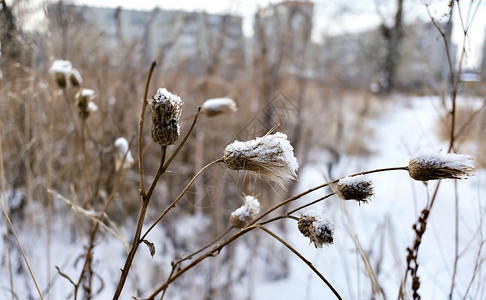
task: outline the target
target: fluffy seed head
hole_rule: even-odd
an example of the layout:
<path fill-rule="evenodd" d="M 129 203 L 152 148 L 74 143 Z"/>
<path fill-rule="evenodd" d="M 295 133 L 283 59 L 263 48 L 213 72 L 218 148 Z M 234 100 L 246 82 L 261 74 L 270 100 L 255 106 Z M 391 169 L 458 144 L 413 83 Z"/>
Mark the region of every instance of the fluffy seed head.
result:
<path fill-rule="evenodd" d="M 260 204 L 257 198 L 248 195 L 244 197 L 245 204 L 237 209 L 231 213 L 230 218 L 230 223 L 236 228 L 243 228 L 247 224 L 259 213 L 260 209 Z"/>
<path fill-rule="evenodd" d="M 122 169 L 120 168 L 127 169 L 131 168 L 134 163 L 134 159 L 129 149 L 129 144 L 128 142 L 125 138 L 121 137 L 115 141 L 114 146 L 116 151 L 115 154 L 115 168 L 118 172 L 118 170 Z M 123 159 L 125 156 L 125 160 L 123 164 L 122 166 Z"/>
<path fill-rule="evenodd" d="M 202 113 L 209 117 L 213 117 L 222 114 L 229 114 L 237 111 L 237 106 L 234 100 L 229 98 L 216 98 L 214 99 L 209 99 L 204 102 L 201 108 Z"/>
<path fill-rule="evenodd" d="M 309 212 L 300 216 L 298 223 L 298 229 L 305 237 L 309 237 L 311 242 L 314 243 L 315 248 L 322 248 L 324 244 L 332 244 L 333 242 L 334 226 L 331 220 L 324 215 L 318 214 L 314 212 Z"/>
<path fill-rule="evenodd" d="M 225 148 L 223 160 L 227 167 L 234 170 L 242 170 L 249 171 L 256 175 L 275 182 L 282 186 L 289 180 L 297 178 L 298 164 L 293 152 L 293 148 L 288 140 L 285 134 L 279 132 L 274 134 L 264 136 L 245 142 L 236 141 L 229 145 Z"/>
<path fill-rule="evenodd" d="M 408 169 L 410 177 L 415 180 L 422 181 L 441 179 L 462 179 L 470 175 L 474 170 L 474 166 L 472 163 L 472 158 L 468 155 L 445 153 L 422 153 L 414 156 L 410 159 Z"/>
<path fill-rule="evenodd" d="M 77 69 L 72 69 L 69 75 L 69 79 L 71 83 L 74 87 L 79 87 L 82 85 L 83 81 L 81 75 Z"/>
<path fill-rule="evenodd" d="M 59 87 L 63 89 L 66 87 L 67 83 L 67 78 L 71 75 L 72 69 L 72 65 L 70 61 L 62 60 L 55 60 L 51 66 L 48 72 L 54 75 L 56 80 Z"/>
<path fill-rule="evenodd" d="M 86 89 L 82 89 L 76 93 L 75 97 L 76 101 L 76 104 L 78 108 L 78 113 L 81 118 L 86 119 L 90 114 L 92 112 L 97 110 L 97 106 L 93 103 L 93 105 L 91 101 L 95 98 L 95 92 L 90 89 Z"/>
<path fill-rule="evenodd" d="M 370 197 L 374 195 L 373 188 L 373 182 L 363 175 L 347 177 L 341 179 L 338 183 L 337 192 L 338 196 L 344 200 L 354 200 L 358 202 L 367 202 Z"/>
<path fill-rule="evenodd" d="M 182 101 L 180 97 L 169 92 L 164 88 L 159 88 L 155 96 L 149 101 L 149 103 L 152 113 L 152 139 L 158 144 L 162 146 L 166 146 L 174 144 L 180 135 L 180 128 L 179 121 L 182 110 Z"/>

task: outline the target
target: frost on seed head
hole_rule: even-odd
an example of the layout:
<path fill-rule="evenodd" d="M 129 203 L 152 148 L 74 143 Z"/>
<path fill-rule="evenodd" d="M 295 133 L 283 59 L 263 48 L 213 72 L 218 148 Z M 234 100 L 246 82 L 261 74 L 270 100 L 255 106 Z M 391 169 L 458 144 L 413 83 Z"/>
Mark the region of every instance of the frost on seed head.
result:
<path fill-rule="evenodd" d="M 180 127 L 179 122 L 182 111 L 182 101 L 180 97 L 169 92 L 164 88 L 159 88 L 155 96 L 149 101 L 149 103 L 152 113 L 152 139 L 158 144 L 162 146 L 166 146 L 174 144 L 180 135 Z"/>
<path fill-rule="evenodd" d="M 51 66 L 48 72 L 54 75 L 58 85 L 61 88 L 65 88 L 67 84 L 67 78 L 71 75 L 72 69 L 72 65 L 70 61 L 64 60 L 55 60 Z"/>
<path fill-rule="evenodd" d="M 257 198 L 248 195 L 244 197 L 245 204 L 237 209 L 231 213 L 230 218 L 230 222 L 234 227 L 239 228 L 243 228 L 247 224 L 259 213 L 260 209 L 260 204 Z"/>
<path fill-rule="evenodd" d="M 75 94 L 76 104 L 78 108 L 78 112 L 79 116 L 83 119 L 85 119 L 89 117 L 90 113 L 95 111 L 98 109 L 97 105 L 91 102 L 95 97 L 95 93 L 93 90 L 84 88 Z"/>
<path fill-rule="evenodd" d="M 125 138 L 121 137 L 115 140 L 114 146 L 116 151 L 115 156 L 115 168 L 117 171 L 121 169 L 128 169 L 132 167 L 134 163 L 134 159 L 129 149 L 129 144 L 128 142 Z M 123 159 L 125 156 L 125 160 L 123 164 L 122 166 Z"/>
<path fill-rule="evenodd" d="M 72 69 L 69 75 L 69 79 L 72 85 L 76 87 L 80 87 L 82 85 L 83 81 L 82 77 L 78 70 L 76 69 Z"/>
<path fill-rule="evenodd" d="M 408 169 L 410 177 L 415 180 L 422 181 L 441 179 L 463 179 L 470 175 L 474 170 L 474 166 L 472 163 L 472 158 L 468 155 L 445 153 L 418 153 L 410 159 Z"/>
<path fill-rule="evenodd" d="M 214 99 L 209 99 L 204 102 L 201 108 L 202 113 L 209 117 L 213 117 L 222 114 L 229 114 L 237 111 L 237 106 L 234 100 L 229 98 L 216 98 Z"/>
<path fill-rule="evenodd" d="M 264 136 L 245 142 L 236 141 L 229 145 L 225 148 L 223 160 L 227 167 L 234 170 L 242 170 L 249 171 L 261 177 L 275 182 L 282 186 L 289 180 L 297 179 L 298 162 L 294 155 L 293 149 L 285 134 L 279 132 L 274 134 Z"/>
<path fill-rule="evenodd" d="M 338 182 L 337 194 L 341 199 L 346 200 L 354 200 L 358 202 L 367 202 L 374 194 L 373 189 L 373 185 L 372 181 L 368 179 L 365 175 L 360 175 L 356 176 L 351 176 L 343 178 Z"/>
<path fill-rule="evenodd" d="M 326 244 L 332 244 L 334 240 L 333 236 L 334 234 L 334 226 L 331 220 L 324 215 L 313 212 L 307 212 L 306 214 L 302 214 L 298 222 L 298 229 L 305 237 L 309 237 L 311 242 L 313 243 L 316 248 L 322 248 Z"/>

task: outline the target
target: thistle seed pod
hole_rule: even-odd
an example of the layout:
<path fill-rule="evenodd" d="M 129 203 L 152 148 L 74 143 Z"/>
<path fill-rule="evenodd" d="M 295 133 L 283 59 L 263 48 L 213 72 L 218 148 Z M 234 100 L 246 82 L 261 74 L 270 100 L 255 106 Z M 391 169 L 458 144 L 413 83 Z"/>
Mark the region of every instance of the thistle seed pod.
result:
<path fill-rule="evenodd" d="M 337 194 L 341 199 L 346 200 L 354 200 L 358 202 L 367 202 L 370 197 L 374 195 L 373 188 L 373 182 L 363 175 L 358 176 L 346 177 L 339 180 L 337 190 Z"/>
<path fill-rule="evenodd" d="M 424 181 L 442 179 L 462 179 L 470 175 L 474 170 L 474 166 L 472 163 L 472 158 L 468 155 L 445 153 L 422 153 L 414 156 L 410 159 L 408 169 L 410 177 L 415 180 Z"/>
<path fill-rule="evenodd" d="M 245 204 L 237 209 L 231 213 L 230 218 L 230 223 L 236 228 L 242 228 L 248 224 L 260 211 L 260 204 L 257 198 L 250 196 L 245 196 L 244 201 L 245 199 Z"/>
<path fill-rule="evenodd" d="M 85 119 L 89 117 L 90 113 L 97 110 L 97 106 L 93 103 L 91 102 L 95 97 L 95 93 L 93 90 L 89 89 L 83 89 L 78 92 L 75 94 L 76 104 L 78 108 L 78 112 L 79 116 L 83 119 Z"/>
<path fill-rule="evenodd" d="M 234 170 L 243 170 L 251 172 L 266 179 L 277 182 L 281 187 L 289 180 L 297 178 L 296 172 L 298 169 L 298 164 L 293 152 L 293 148 L 288 140 L 286 135 L 282 133 L 276 133 L 244 142 L 236 141 L 226 147 L 224 153 L 223 160 L 227 167 Z"/>
<path fill-rule="evenodd" d="M 157 90 L 156 94 L 149 102 L 152 114 L 152 139 L 158 144 L 162 146 L 166 146 L 174 144 L 180 135 L 180 128 L 179 121 L 182 110 L 182 102 L 181 98 L 168 92 L 165 88 Z"/>
<path fill-rule="evenodd" d="M 316 248 L 322 248 L 324 244 L 333 244 L 334 226 L 332 221 L 325 216 L 314 212 L 309 212 L 300 216 L 298 223 L 298 229 L 305 237 L 309 237 L 311 242 L 313 243 Z"/>
<path fill-rule="evenodd" d="M 115 154 L 115 168 L 117 171 L 121 169 L 128 169 L 132 167 L 134 163 L 134 159 L 129 149 L 129 144 L 128 142 L 125 138 L 121 137 L 115 141 L 114 146 L 116 151 Z M 122 166 L 123 159 L 125 156 L 125 160 L 123 164 Z"/>
<path fill-rule="evenodd" d="M 213 117 L 222 114 L 229 114 L 237 111 L 237 106 L 234 100 L 229 98 L 216 98 L 214 99 L 209 99 L 204 102 L 201 108 L 202 113 L 209 117 Z"/>
<path fill-rule="evenodd" d="M 55 60 L 51 66 L 49 70 L 49 73 L 53 74 L 59 87 L 59 88 L 64 89 L 67 85 L 67 78 L 71 75 L 72 69 L 72 65 L 70 61 L 62 60 Z"/>
<path fill-rule="evenodd" d="M 77 69 L 72 69 L 69 75 L 69 79 L 71 83 L 74 87 L 79 87 L 82 85 L 83 81 L 81 75 Z"/>

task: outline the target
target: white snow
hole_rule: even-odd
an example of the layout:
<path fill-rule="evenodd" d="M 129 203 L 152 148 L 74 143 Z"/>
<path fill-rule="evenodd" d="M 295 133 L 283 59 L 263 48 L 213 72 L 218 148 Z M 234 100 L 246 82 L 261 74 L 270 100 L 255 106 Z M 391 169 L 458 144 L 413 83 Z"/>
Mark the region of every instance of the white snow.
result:
<path fill-rule="evenodd" d="M 64 60 L 55 60 L 51 66 L 49 72 L 53 74 L 57 73 L 61 73 L 67 75 L 65 76 L 69 76 L 71 74 L 72 68 L 72 64 L 70 61 Z"/>
<path fill-rule="evenodd" d="M 237 111 L 237 106 L 234 100 L 230 98 L 225 97 L 223 98 L 219 98 L 209 99 L 204 102 L 201 108 L 202 112 L 207 115 L 210 116 L 215 116 L 220 114 L 231 113 Z"/>
<path fill-rule="evenodd" d="M 260 204 L 257 198 L 253 198 L 255 197 L 249 195 L 245 196 L 245 204 L 237 209 L 231 213 L 231 215 L 238 218 L 242 221 L 248 221 L 255 217 L 259 212 L 260 210 Z"/>
<path fill-rule="evenodd" d="M 115 168 L 118 170 L 122 167 L 121 164 L 126 154 L 126 156 L 125 161 L 123 165 L 123 169 L 130 169 L 134 162 L 134 158 L 129 150 L 129 144 L 128 142 L 125 138 L 121 137 L 117 139 L 116 138 L 114 145 L 116 150 L 115 163 Z"/>
<path fill-rule="evenodd" d="M 441 168 L 447 168 L 467 171 L 468 172 L 473 170 L 474 166 L 472 163 L 472 157 L 469 155 L 451 153 L 431 152 L 423 152 L 413 155 L 410 160 L 412 160 L 420 164 L 420 165 Z"/>
<path fill-rule="evenodd" d="M 262 176 L 267 179 L 272 180 L 282 185 L 288 180 L 297 178 L 298 162 L 294 155 L 293 148 L 288 140 L 286 135 L 278 131 L 277 133 L 255 138 L 255 139 L 245 142 L 236 141 L 228 145 L 225 149 L 225 157 L 230 158 L 240 158 L 247 161 L 247 166 L 242 166 L 242 169 L 254 172 Z M 253 164 L 259 168 L 253 168 L 249 165 Z"/>

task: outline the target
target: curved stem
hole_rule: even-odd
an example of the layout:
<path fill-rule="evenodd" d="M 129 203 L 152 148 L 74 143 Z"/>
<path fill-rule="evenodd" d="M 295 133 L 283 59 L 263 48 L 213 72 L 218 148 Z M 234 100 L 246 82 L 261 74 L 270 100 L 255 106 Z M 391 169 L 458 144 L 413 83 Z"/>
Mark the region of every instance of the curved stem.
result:
<path fill-rule="evenodd" d="M 205 166 L 197 173 L 196 174 L 186 186 L 182 192 L 179 195 L 162 213 L 156 220 L 147 230 L 143 235 L 140 240 L 139 242 L 143 241 L 147 235 L 163 218 L 170 210 L 176 206 L 176 205 L 185 194 L 192 184 L 202 172 L 211 166 L 215 164 L 223 161 L 223 158 L 221 158 L 211 162 Z"/>
<path fill-rule="evenodd" d="M 261 229 L 276 239 L 285 246 L 297 256 L 310 267 L 318 277 L 329 287 L 336 297 L 338 299 L 342 300 L 342 298 L 338 292 L 325 277 L 316 269 L 310 261 L 309 261 L 301 254 L 298 251 L 277 235 L 267 228 L 261 225 L 257 225 L 257 227 Z"/>
<path fill-rule="evenodd" d="M 147 210 L 148 205 L 150 201 L 152 193 L 155 188 L 160 177 L 163 173 L 163 169 L 165 158 L 166 150 L 166 146 L 161 146 L 161 159 L 159 169 L 154 179 L 147 195 L 142 197 L 142 205 L 139 216 L 136 231 L 133 239 L 131 248 L 129 252 L 124 266 L 122 272 L 113 300 L 118 299 L 120 295 L 128 275 L 131 266 L 140 242 L 139 242 L 144 220 Z"/>
<path fill-rule="evenodd" d="M 143 155 L 143 126 L 145 117 L 145 113 L 148 102 L 147 99 L 148 95 L 148 91 L 152 75 L 156 65 L 155 60 L 151 65 L 147 78 L 144 94 L 143 102 L 142 107 L 138 130 L 138 148 L 139 164 L 140 186 L 140 193 L 144 198 L 145 194 L 144 178 Z"/>
<path fill-rule="evenodd" d="M 317 190 L 335 183 L 339 182 L 340 178 L 341 179 L 345 177 L 342 177 L 315 187 L 308 190 L 290 198 L 276 205 L 261 215 L 250 223 L 249 225 L 253 225 L 264 217 L 277 209 L 310 193 Z M 351 177 L 368 174 L 388 171 L 403 170 L 408 170 L 408 167 L 396 167 L 376 169 L 357 173 L 351 174 L 346 177 Z"/>

